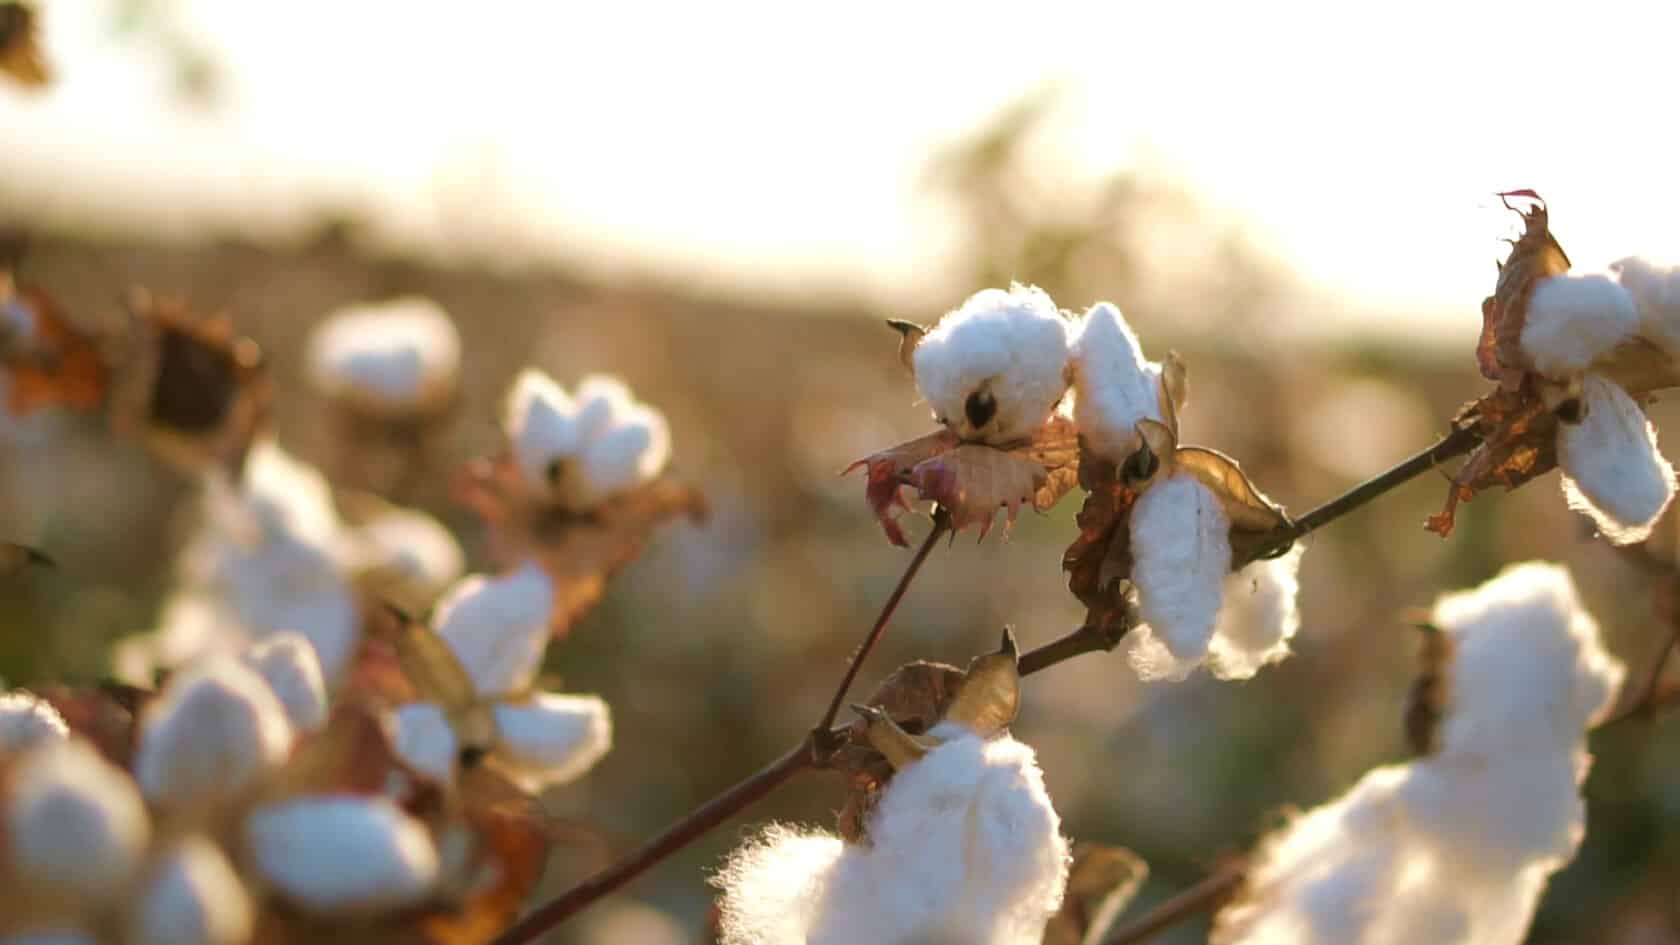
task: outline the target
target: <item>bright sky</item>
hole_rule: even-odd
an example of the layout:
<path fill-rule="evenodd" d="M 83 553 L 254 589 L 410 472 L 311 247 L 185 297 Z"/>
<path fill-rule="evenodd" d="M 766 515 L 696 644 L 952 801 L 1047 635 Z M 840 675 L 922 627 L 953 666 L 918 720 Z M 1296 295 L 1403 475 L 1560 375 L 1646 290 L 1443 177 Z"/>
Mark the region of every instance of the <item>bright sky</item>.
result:
<path fill-rule="evenodd" d="M 888 301 L 953 290 L 942 267 L 953 234 L 918 191 L 927 156 L 1026 91 L 1055 79 L 1071 93 L 1058 138 L 1067 175 L 1084 175 L 1131 162 L 1177 178 L 1312 280 L 1360 307 L 1475 312 L 1510 224 L 1491 192 L 1532 186 L 1551 200 L 1554 226 L 1578 266 L 1597 266 L 1631 252 L 1680 259 L 1675 53 L 1680 3 L 1401 3 L 892 3 L 888 4 L 428 2 L 178 0 L 176 20 L 217 54 L 229 83 L 224 106 L 204 115 L 170 104 L 167 75 L 146 40 L 117 34 L 110 0 L 39 0 L 60 83 L 43 97 L 0 91 L 0 198 L 70 218 L 123 206 L 156 233 L 189 234 L 206 220 L 283 228 L 307 203 L 329 194 L 366 208 L 404 238 L 505 245 L 510 236 L 611 267 L 698 274 L 712 281 L 860 287 Z"/>

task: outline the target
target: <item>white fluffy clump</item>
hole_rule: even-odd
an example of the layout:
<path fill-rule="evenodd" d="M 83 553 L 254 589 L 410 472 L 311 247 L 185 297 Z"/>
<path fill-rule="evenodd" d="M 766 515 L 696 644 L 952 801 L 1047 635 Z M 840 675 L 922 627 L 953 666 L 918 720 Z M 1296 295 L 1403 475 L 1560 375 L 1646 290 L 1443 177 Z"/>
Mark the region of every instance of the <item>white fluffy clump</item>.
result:
<path fill-rule="evenodd" d="M 313 645 L 300 634 L 288 631 L 273 635 L 253 645 L 242 654 L 241 659 L 265 681 L 278 699 L 296 733 L 312 732 L 326 721 L 327 699 L 322 670 Z"/>
<path fill-rule="evenodd" d="M 1262 666 L 1281 660 L 1289 654 L 1289 643 L 1300 626 L 1298 570 L 1306 546 L 1297 544 L 1277 559 L 1257 561 L 1226 577 L 1222 604 L 1214 634 L 1208 647 L 1208 666 L 1215 676 L 1224 679 L 1244 679 L 1253 676 Z"/>
<path fill-rule="evenodd" d="M 254 924 L 251 900 L 234 869 L 217 846 L 196 834 L 179 842 L 159 859 L 139 888 L 129 923 L 129 941 L 137 945 L 237 945 L 248 940 Z"/>
<path fill-rule="evenodd" d="M 1540 373 L 1557 379 L 1577 374 L 1639 330 L 1639 318 L 1631 294 L 1606 274 L 1560 274 L 1539 281 L 1533 288 L 1528 300 L 1526 319 L 1520 335 L 1520 346 Z"/>
<path fill-rule="evenodd" d="M 945 315 L 914 349 L 913 362 L 917 386 L 934 411 L 936 417 L 961 439 L 1001 445 L 1027 438 L 1048 419 L 1068 388 L 1069 323 L 1045 292 L 1035 287 L 1015 285 L 1008 290 L 987 289 L 974 294 L 957 309 Z"/>
<path fill-rule="evenodd" d="M 143 801 L 128 776 L 101 757 L 95 749 L 77 738 L 43 744 L 21 757 L 11 773 L 4 802 L 4 829 L 0 833 L 0 847 L 12 868 L 11 874 L 36 896 L 91 908 L 109 902 L 124 889 L 139 862 L 151 832 Z"/>
<path fill-rule="evenodd" d="M 465 570 L 465 555 L 453 534 L 432 516 L 416 510 L 391 508 L 360 524 L 349 535 L 351 569 L 377 590 L 380 596 L 412 612 L 425 612 L 447 588 L 461 577 Z"/>
<path fill-rule="evenodd" d="M 518 374 L 504 408 L 503 427 L 524 486 L 537 496 L 573 509 L 587 509 L 656 478 L 670 459 L 670 433 L 666 419 L 658 410 L 636 401 L 627 387 L 616 378 L 599 375 L 584 378 L 573 397 L 542 371 L 530 367 Z"/>
<path fill-rule="evenodd" d="M 955 723 L 942 723 L 929 734 L 945 740 L 922 758 L 899 771 L 887 786 L 869 823 L 869 844 L 847 845 L 833 835 L 774 825 L 735 852 L 714 881 L 723 891 L 720 941 L 726 945 L 821 945 L 947 943 L 971 945 L 1038 945 L 1049 917 L 1059 908 L 1067 877 L 1068 849 L 1031 749 L 1007 736 L 987 741 Z"/>
<path fill-rule="evenodd" d="M 555 594 L 554 582 L 540 565 L 530 560 L 516 570 L 499 577 L 472 575 L 459 582 L 437 605 L 432 620 L 433 627 L 453 651 L 480 694 L 491 697 L 528 690 L 540 666 L 549 637 Z"/>
<path fill-rule="evenodd" d="M 1090 308 L 1079 323 L 1070 354 L 1075 396 L 1073 408 L 1074 422 L 1091 450 L 1112 463 L 1123 463 L 1140 445 L 1135 425 L 1145 419 L 1166 422 L 1162 406 L 1162 365 L 1146 360 L 1136 336 L 1118 308 L 1109 302 L 1099 302 Z"/>
<path fill-rule="evenodd" d="M 242 480 L 237 487 L 214 475 L 208 480 L 201 525 L 180 556 L 178 586 L 166 601 L 155 632 L 123 642 L 116 653 L 116 672 L 133 683 L 149 684 L 154 671 L 179 666 L 210 654 L 237 654 L 252 642 L 282 631 L 300 632 L 314 646 L 327 681 L 339 680 L 354 652 L 360 634 L 360 613 L 347 573 L 345 532 L 324 476 L 266 439 L 252 446 Z"/>
<path fill-rule="evenodd" d="M 1621 285 L 1631 294 L 1639 316 L 1641 335 L 1665 348 L 1672 353 L 1680 352 L 1680 267 L 1660 265 L 1638 257 L 1629 257 L 1611 264 L 1610 268 L 1616 275 Z"/>
<path fill-rule="evenodd" d="M 49 703 L 30 692 L 18 690 L 0 693 L 0 758 L 4 758 L 48 742 L 62 741 L 69 736 L 69 729 L 61 714 Z"/>
<path fill-rule="evenodd" d="M 1558 462 L 1563 474 L 1563 489 L 1570 508 L 1589 514 L 1597 528 L 1614 544 L 1627 544 L 1645 539 L 1675 493 L 1676 480 L 1673 468 L 1658 450 L 1655 429 L 1636 402 L 1622 388 L 1595 372 L 1583 377 L 1580 400 L 1583 416 L 1579 423 L 1560 422 L 1556 441 Z"/>
<path fill-rule="evenodd" d="M 1571 859 L 1584 831 L 1584 808 L 1577 789 L 1589 765 L 1584 733 L 1609 709 L 1625 670 L 1603 649 L 1593 619 L 1581 609 L 1567 572 L 1558 566 L 1530 563 L 1513 566 L 1476 590 L 1443 596 L 1436 604 L 1431 622 L 1453 638 L 1455 655 L 1448 672 L 1448 710 L 1436 753 L 1408 764 L 1374 769 L 1343 797 L 1306 814 L 1264 843 L 1248 876 L 1246 893 L 1220 914 L 1213 939 L 1216 943 L 1288 943 L 1292 945 L 1427 942 L 1449 945 L 1515 945 L 1523 940 L 1548 876 Z"/>
<path fill-rule="evenodd" d="M 180 811 L 212 804 L 236 795 L 285 762 L 295 736 L 282 703 L 262 677 L 236 659 L 217 656 L 173 676 L 142 718 L 134 765 L 135 778 L 148 801 Z"/>
<path fill-rule="evenodd" d="M 317 327 L 309 342 L 310 379 L 323 394 L 376 410 L 398 412 L 438 405 L 452 396 L 459 373 L 461 356 L 459 335 L 446 312 L 433 301 L 419 297 L 405 297 L 381 303 L 357 305 L 340 310 Z"/>
<path fill-rule="evenodd" d="M 1133 630 L 1132 662 L 1142 677 L 1181 679 L 1204 659 L 1217 625 L 1224 585 L 1231 568 L 1230 523 L 1215 494 L 1191 475 L 1172 475 L 1157 481 L 1138 497 L 1130 518 L 1131 546 L 1134 561 L 1131 577 L 1137 588 L 1141 615 L 1147 626 Z"/>
<path fill-rule="evenodd" d="M 421 902 L 431 894 L 437 881 L 439 866 L 437 850 L 425 827 L 385 799 L 353 796 L 303 797 L 268 805 L 253 812 L 245 824 L 245 839 L 256 870 L 277 892 L 298 907 L 313 913 L 368 913 L 400 909 Z"/>

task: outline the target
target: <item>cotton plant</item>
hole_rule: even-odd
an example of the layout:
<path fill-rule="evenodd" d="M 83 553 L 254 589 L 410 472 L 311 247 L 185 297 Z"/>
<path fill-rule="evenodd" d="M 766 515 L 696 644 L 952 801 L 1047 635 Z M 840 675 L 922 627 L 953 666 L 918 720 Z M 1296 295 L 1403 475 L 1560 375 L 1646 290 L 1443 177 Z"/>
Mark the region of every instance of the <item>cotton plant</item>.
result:
<path fill-rule="evenodd" d="M 1076 594 L 1091 598 L 1119 579 L 1131 582 L 1143 623 L 1130 632 L 1131 663 L 1145 679 L 1181 679 L 1203 664 L 1220 678 L 1245 678 L 1285 655 L 1300 621 L 1296 603 L 1300 547 L 1245 564 L 1254 539 L 1289 523 L 1283 511 L 1255 488 L 1233 459 L 1210 449 L 1179 445 L 1177 413 L 1186 399 L 1185 370 L 1175 357 L 1151 363 L 1119 308 L 1107 302 L 1094 304 L 1079 321 L 1072 351 L 1075 420 L 1087 455 L 1082 476 L 1091 493 L 1082 517 L 1082 535 L 1066 556 Z"/>
<path fill-rule="evenodd" d="M 868 499 L 889 541 L 897 545 L 908 544 L 899 516 L 910 507 L 902 491 L 906 486 L 946 509 L 955 532 L 976 524 L 983 540 L 1001 508 L 1008 527 L 1023 507 L 1046 511 L 1072 487 L 1076 474 L 1077 445 L 1068 412 L 1070 321 L 1042 289 L 1016 284 L 1007 290 L 991 288 L 976 293 L 929 328 L 904 321 L 889 322 L 901 333 L 900 355 L 941 430 L 862 458 L 849 469 L 866 469 Z"/>
<path fill-rule="evenodd" d="M 857 707 L 866 720 L 865 737 L 895 770 L 868 819 L 866 836 L 851 842 L 821 830 L 772 824 L 736 850 L 713 880 L 722 889 L 720 939 L 726 945 L 822 945 L 826 943 L 975 943 L 1037 945 L 1060 906 L 1068 876 L 1069 850 L 1032 750 L 1004 732 L 1018 705 L 1018 680 L 1011 640 L 1002 652 L 978 661 L 942 719 L 921 736 L 908 734 L 878 707 Z"/>
<path fill-rule="evenodd" d="M 528 792 L 574 780 L 592 767 L 612 746 L 610 709 L 598 696 L 536 691 L 535 682 L 549 639 L 554 583 L 538 564 L 529 563 L 502 577 L 475 575 L 465 579 L 437 606 L 431 626 L 407 625 L 398 643 L 398 657 L 421 699 L 396 708 L 396 754 L 414 769 L 445 785 L 454 784 L 461 765 L 491 764 Z"/>
<path fill-rule="evenodd" d="M 307 356 L 310 382 L 324 397 L 361 414 L 390 418 L 432 414 L 446 407 L 456 396 L 461 365 L 460 339 L 452 320 L 440 305 L 425 297 L 409 296 L 378 302 L 352 305 L 336 311 L 316 326 L 309 340 Z"/>
<path fill-rule="evenodd" d="M 1429 624 L 1447 640 L 1443 713 L 1429 754 L 1411 762 L 1372 770 L 1343 797 L 1300 816 L 1262 843 L 1250 867 L 1243 893 L 1218 915 L 1215 943 L 1373 943 L 1416 942 L 1515 945 L 1524 939 L 1548 877 L 1572 859 L 1585 830 L 1585 812 L 1579 788 L 1590 767 L 1585 734 L 1609 711 L 1624 677 L 1624 665 L 1604 650 L 1596 622 L 1582 607 L 1565 568 L 1533 562 L 1513 566 L 1474 590 L 1444 595 L 1434 605 Z"/>
<path fill-rule="evenodd" d="M 1675 472 L 1658 448 L 1656 434 L 1641 405 L 1653 390 L 1680 385 L 1680 350 L 1675 343 L 1680 317 L 1672 300 L 1673 271 L 1639 258 L 1621 259 L 1600 272 L 1575 269 L 1549 228 L 1547 209 L 1531 191 L 1503 195 L 1534 199 L 1536 205 L 1523 213 L 1524 230 L 1501 269 L 1494 293 L 1483 302 L 1484 327 L 1477 354 L 1482 373 L 1499 386 L 1460 417 L 1458 424 L 1475 429 L 1486 440 L 1456 477 L 1444 510 L 1429 521 L 1430 528 L 1445 536 L 1452 528 L 1456 504 L 1495 482 L 1512 488 L 1557 466 L 1562 472 L 1562 487 L 1569 507 L 1587 514 L 1602 535 L 1620 546 L 1645 539 L 1675 493 Z"/>
<path fill-rule="evenodd" d="M 576 511 L 587 510 L 654 480 L 664 469 L 670 458 L 670 432 L 665 416 L 657 410 L 637 401 L 620 379 L 606 375 L 588 375 L 570 393 L 542 371 L 530 367 L 517 376 L 504 407 L 503 424 L 521 487 L 537 501 Z"/>

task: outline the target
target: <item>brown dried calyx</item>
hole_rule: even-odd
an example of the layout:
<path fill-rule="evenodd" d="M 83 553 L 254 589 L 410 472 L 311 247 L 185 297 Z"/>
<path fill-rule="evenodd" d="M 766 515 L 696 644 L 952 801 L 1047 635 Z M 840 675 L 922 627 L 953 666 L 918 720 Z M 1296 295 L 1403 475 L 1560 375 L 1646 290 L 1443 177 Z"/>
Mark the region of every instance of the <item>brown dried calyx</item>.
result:
<path fill-rule="evenodd" d="M 1405 732 L 1409 746 L 1416 756 L 1431 755 L 1439 746 L 1439 727 L 1447 711 L 1450 692 L 1450 672 L 1454 651 L 1454 639 L 1438 628 L 1425 622 L 1414 624 L 1422 634 L 1419 658 L 1419 674 L 1410 687 L 1404 718 Z"/>
<path fill-rule="evenodd" d="M 39 42 L 39 17 L 33 4 L 11 0 L 0 1 L 0 72 L 18 84 L 33 89 L 41 88 L 51 82 L 51 75 Z"/>
<path fill-rule="evenodd" d="M 884 789 L 896 770 L 917 761 L 941 742 L 926 733 L 942 722 L 954 722 L 987 739 L 1002 733 L 1015 718 L 1020 702 L 1018 651 L 1012 631 L 1006 627 L 999 651 L 974 658 L 966 672 L 944 664 L 917 661 L 900 667 L 872 695 L 866 705 L 853 705 L 865 724 L 852 726 L 847 744 L 835 755 L 832 764 L 848 777 L 848 801 L 839 814 L 838 833 L 848 842 L 867 842 L 867 821 Z"/>
<path fill-rule="evenodd" d="M 1114 921 L 1134 897 L 1148 876 L 1147 864 L 1129 849 L 1081 841 L 1073 846 L 1073 860 L 1060 910 L 1048 922 L 1041 940 L 1042 945 L 1097 945 L 1105 939 Z"/>

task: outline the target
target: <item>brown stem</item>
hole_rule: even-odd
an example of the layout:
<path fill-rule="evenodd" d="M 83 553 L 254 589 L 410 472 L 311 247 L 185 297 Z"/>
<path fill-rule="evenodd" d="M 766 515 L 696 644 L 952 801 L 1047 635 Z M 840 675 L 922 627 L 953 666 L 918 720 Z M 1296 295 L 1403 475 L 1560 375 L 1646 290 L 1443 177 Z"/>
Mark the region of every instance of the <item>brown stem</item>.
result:
<path fill-rule="evenodd" d="M 944 508 L 936 508 L 933 527 L 916 552 L 859 648 L 855 653 L 824 714 L 812 731 L 812 744 L 818 752 L 833 749 L 834 745 L 828 743 L 827 736 L 863 663 L 879 640 L 912 582 L 939 539 L 950 529 L 950 515 Z"/>
<path fill-rule="evenodd" d="M 1177 923 L 1197 914 L 1218 908 L 1237 890 L 1244 878 L 1246 864 L 1240 860 L 1235 860 L 1224 865 L 1192 887 L 1173 897 L 1136 919 L 1113 930 L 1104 941 L 1104 945 L 1133 945 L 1144 942 Z"/>
<path fill-rule="evenodd" d="M 525 945 L 596 901 L 624 886 L 644 872 L 749 806 L 801 771 L 809 768 L 814 758 L 810 742 L 806 739 L 766 767 L 686 816 L 632 854 L 581 883 L 527 915 L 492 941 L 491 945 Z"/>

